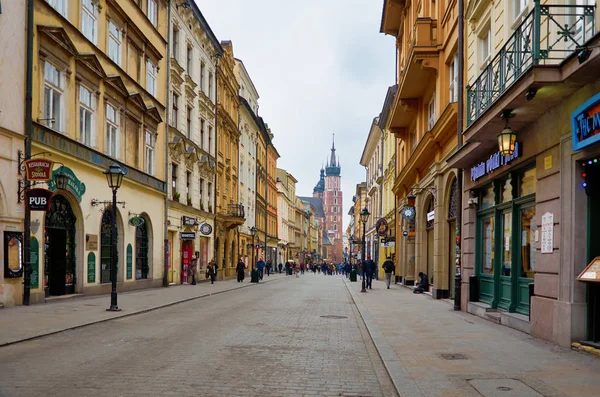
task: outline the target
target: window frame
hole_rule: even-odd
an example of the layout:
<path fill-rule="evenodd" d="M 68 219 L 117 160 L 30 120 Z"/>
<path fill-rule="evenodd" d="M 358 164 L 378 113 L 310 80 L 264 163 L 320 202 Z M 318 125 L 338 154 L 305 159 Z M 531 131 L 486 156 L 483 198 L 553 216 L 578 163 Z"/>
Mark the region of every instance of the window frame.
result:
<path fill-rule="evenodd" d="M 146 89 L 152 96 L 156 97 L 157 93 L 156 94 L 157 88 L 157 66 L 149 59 L 147 59 L 147 74 Z"/>
<path fill-rule="evenodd" d="M 79 113 L 79 142 L 90 147 L 94 147 L 95 137 L 94 127 L 95 115 L 95 100 L 94 91 L 89 89 L 84 85 L 80 84 L 78 91 Z M 85 119 L 89 121 L 89 131 L 83 133 L 82 129 L 83 123 L 82 116 L 83 116 L 82 112 L 87 113 Z M 89 103 L 84 103 L 82 100 L 82 93 L 83 89 L 89 93 Z"/>
<path fill-rule="evenodd" d="M 44 105 L 43 110 L 43 114 L 44 124 L 51 129 L 62 132 L 64 108 L 64 99 L 65 91 L 63 87 L 63 72 L 54 64 L 48 61 L 44 61 L 44 80 L 43 101 Z M 47 74 L 49 66 L 56 72 L 49 81 Z M 48 90 L 52 96 L 52 100 L 47 103 L 46 90 Z M 58 96 L 58 103 L 59 107 L 58 112 L 56 112 L 55 105 L 55 96 Z M 49 105 L 51 109 L 50 109 L 49 113 L 46 112 Z M 56 76 L 56 82 L 54 79 Z"/>
<path fill-rule="evenodd" d="M 106 140 L 105 147 L 105 151 L 107 155 L 116 159 L 119 159 L 120 147 L 120 116 L 118 107 L 117 107 L 112 104 L 107 102 L 105 112 Z M 109 107 L 113 110 L 115 117 L 113 121 L 109 117 Z M 115 132 L 114 133 L 114 138 L 115 139 L 111 140 L 111 131 Z M 111 148 L 114 144 L 114 154 Z"/>
<path fill-rule="evenodd" d="M 68 15 L 68 8 L 69 10 L 68 4 L 68 0 L 47 0 L 47 3 L 53 8 L 60 14 L 64 17 L 68 19 L 67 17 Z M 57 4 L 60 3 L 60 6 Z"/>
<path fill-rule="evenodd" d="M 157 0 L 147 0 L 147 17 L 153 26 L 156 28 L 158 24 L 158 4 Z M 150 6 L 153 5 L 153 7 Z"/>
<path fill-rule="evenodd" d="M 122 60 L 122 41 L 121 30 L 119 26 L 111 19 L 109 19 L 108 22 L 107 48 L 107 54 L 109 58 L 119 66 L 121 66 Z M 116 58 L 115 60 L 111 54 L 111 42 L 113 42 L 116 47 Z M 114 26 L 114 33 L 112 28 L 110 27 Z"/>
<path fill-rule="evenodd" d="M 145 165 L 145 172 L 150 175 L 154 176 L 155 172 L 155 162 L 156 140 L 156 133 L 148 129 L 145 129 L 144 147 L 145 149 L 144 153 Z"/>
<path fill-rule="evenodd" d="M 80 21 L 80 30 L 83 35 L 89 40 L 96 45 L 98 36 L 98 26 L 97 5 L 91 0 L 81 0 Z M 91 25 L 91 37 L 88 36 L 89 32 L 86 32 L 84 25 L 84 19 L 86 16 L 89 17 Z M 87 1 L 92 8 L 91 11 L 86 4 Z"/>

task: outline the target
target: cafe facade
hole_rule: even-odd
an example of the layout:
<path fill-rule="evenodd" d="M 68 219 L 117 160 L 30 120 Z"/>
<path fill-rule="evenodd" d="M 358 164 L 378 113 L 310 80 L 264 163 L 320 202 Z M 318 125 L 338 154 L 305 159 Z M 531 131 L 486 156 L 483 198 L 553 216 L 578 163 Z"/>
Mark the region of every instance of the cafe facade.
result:
<path fill-rule="evenodd" d="M 599 312 L 597 284 L 579 281 L 578 276 L 599 253 L 598 247 L 600 202 L 597 183 L 600 155 L 600 94 L 598 34 L 586 42 L 585 54 L 570 51 L 561 61 L 548 62 L 534 53 L 529 64 L 524 64 L 514 71 L 514 76 L 498 83 L 497 90 L 490 89 L 490 77 L 507 53 L 501 51 L 479 77 L 470 79 L 466 89 L 466 128 L 463 133 L 464 145 L 447 160 L 449 165 L 464 169 L 462 243 L 462 309 L 500 324 L 509 326 L 564 346 L 576 341 L 599 341 L 600 335 Z"/>

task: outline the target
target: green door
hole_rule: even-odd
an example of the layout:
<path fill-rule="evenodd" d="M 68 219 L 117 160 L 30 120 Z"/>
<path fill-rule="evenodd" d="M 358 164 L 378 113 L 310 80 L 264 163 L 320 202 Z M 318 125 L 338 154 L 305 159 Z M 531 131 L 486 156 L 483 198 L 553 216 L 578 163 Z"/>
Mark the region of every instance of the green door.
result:
<path fill-rule="evenodd" d="M 498 307 L 508 311 L 511 303 L 512 291 L 512 277 L 513 239 L 512 211 L 506 211 L 501 214 L 501 222 L 502 238 L 500 242 L 501 247 L 500 248 L 501 256 L 500 254 L 499 281 L 499 294 Z"/>
<path fill-rule="evenodd" d="M 495 222 L 494 213 L 481 218 L 479 222 L 479 231 L 481 238 L 479 239 L 482 243 L 479 247 L 479 259 L 480 293 L 480 300 L 491 305 L 492 305 L 495 297 L 495 284 L 494 280 L 495 262 Z"/>
<path fill-rule="evenodd" d="M 535 242 L 532 237 L 536 231 L 536 209 L 534 205 L 520 207 L 518 212 L 519 220 L 519 236 L 520 238 L 519 251 L 516 255 L 518 259 L 518 276 L 516 296 L 516 306 L 515 310 L 520 314 L 529 315 L 530 306 L 529 303 L 530 296 L 529 291 L 529 285 L 534 283 L 535 253 L 535 246 L 531 243 Z"/>

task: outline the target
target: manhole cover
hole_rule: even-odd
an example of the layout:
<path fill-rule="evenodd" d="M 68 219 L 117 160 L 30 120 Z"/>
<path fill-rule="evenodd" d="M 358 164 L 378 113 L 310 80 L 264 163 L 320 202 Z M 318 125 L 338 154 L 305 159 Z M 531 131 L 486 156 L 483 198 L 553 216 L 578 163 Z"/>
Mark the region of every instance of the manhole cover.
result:
<path fill-rule="evenodd" d="M 471 386 L 484 397 L 544 397 L 540 393 L 518 379 L 502 378 L 497 379 L 474 379 L 468 381 Z"/>
<path fill-rule="evenodd" d="M 514 390 L 510 387 L 502 386 L 495 388 L 500 391 L 509 391 Z"/>
<path fill-rule="evenodd" d="M 444 354 L 441 354 L 441 357 L 446 360 L 466 360 L 467 358 L 465 355 L 457 353 L 448 353 Z"/>
<path fill-rule="evenodd" d="M 347 316 L 331 315 L 324 315 L 319 317 L 322 317 L 320 318 L 337 319 L 345 319 L 349 318 Z"/>

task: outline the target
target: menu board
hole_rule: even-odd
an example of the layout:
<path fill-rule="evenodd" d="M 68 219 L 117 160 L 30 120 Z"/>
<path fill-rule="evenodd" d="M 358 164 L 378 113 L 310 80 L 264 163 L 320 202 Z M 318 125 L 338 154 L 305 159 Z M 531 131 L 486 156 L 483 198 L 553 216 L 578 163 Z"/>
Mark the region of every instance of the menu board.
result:
<path fill-rule="evenodd" d="M 595 257 L 591 262 L 577 278 L 576 280 L 583 282 L 600 283 L 600 257 Z"/>

